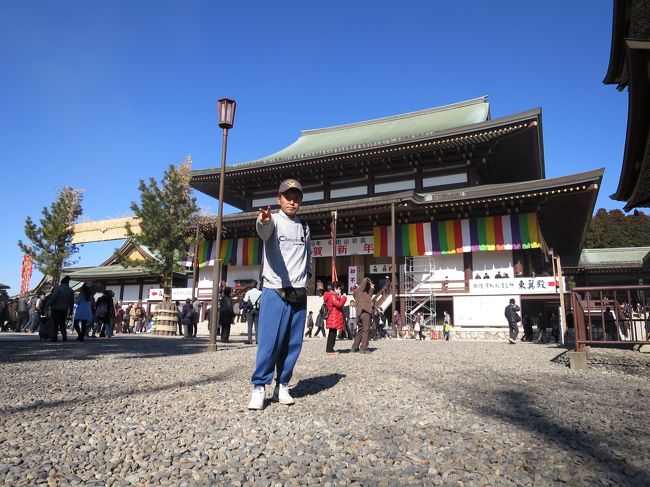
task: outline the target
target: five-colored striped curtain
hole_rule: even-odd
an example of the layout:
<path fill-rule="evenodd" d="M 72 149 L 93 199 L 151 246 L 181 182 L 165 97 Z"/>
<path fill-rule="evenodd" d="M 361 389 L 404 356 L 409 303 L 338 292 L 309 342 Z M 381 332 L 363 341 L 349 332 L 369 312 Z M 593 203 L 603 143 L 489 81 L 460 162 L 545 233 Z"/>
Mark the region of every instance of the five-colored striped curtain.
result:
<path fill-rule="evenodd" d="M 249 237 L 251 238 L 229 239 L 221 241 L 220 257 L 224 265 L 260 265 L 262 260 L 263 242 L 257 237 Z M 200 268 L 214 265 L 215 253 L 214 241 L 200 241 L 198 247 L 198 260 Z"/>
<path fill-rule="evenodd" d="M 536 214 L 528 213 L 455 220 L 396 225 L 396 256 L 414 256 L 448 254 L 482 251 L 510 250 L 540 248 L 544 245 Z M 374 257 L 391 256 L 391 226 L 374 227 Z"/>

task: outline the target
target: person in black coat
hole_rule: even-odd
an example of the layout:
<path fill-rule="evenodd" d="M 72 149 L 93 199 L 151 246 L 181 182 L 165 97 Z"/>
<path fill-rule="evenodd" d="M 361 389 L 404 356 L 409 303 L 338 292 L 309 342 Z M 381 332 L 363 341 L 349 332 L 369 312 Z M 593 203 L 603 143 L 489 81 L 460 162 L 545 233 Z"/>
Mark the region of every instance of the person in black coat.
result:
<path fill-rule="evenodd" d="M 182 308 L 180 316 L 180 322 L 183 327 L 185 331 L 185 337 L 189 338 L 193 336 L 193 307 L 189 298 L 188 298 Z"/>
<path fill-rule="evenodd" d="M 345 305 L 342 309 L 343 316 L 345 329 L 339 331 L 338 339 L 352 339 L 352 334 L 349 325 L 349 305 Z"/>
<path fill-rule="evenodd" d="M 115 316 L 115 307 L 113 299 L 114 294 L 112 290 L 106 290 L 102 296 L 97 300 L 95 308 L 95 318 L 98 326 L 97 328 L 100 332 L 99 337 L 112 337 L 112 326 Z M 94 337 L 97 330 L 94 328 L 92 335 Z"/>
<path fill-rule="evenodd" d="M 70 277 L 66 275 L 50 296 L 47 303 L 50 308 L 52 313 L 51 315 L 57 330 L 60 331 L 63 340 L 67 340 L 66 322 L 68 315 L 72 315 L 74 303 L 74 293 L 69 285 Z M 56 341 L 56 337 L 52 339 Z"/>
<path fill-rule="evenodd" d="M 534 333 L 533 322 L 529 315 L 525 315 L 523 322 L 523 326 L 524 334 L 521 341 L 526 341 L 533 342 Z"/>
<path fill-rule="evenodd" d="M 231 296 L 232 289 L 229 287 L 225 287 L 224 290 L 223 295 L 220 301 L 219 314 L 219 320 L 221 328 L 221 342 L 228 342 L 230 333 L 231 326 L 234 320 L 235 313 L 234 312 Z"/>
<path fill-rule="evenodd" d="M 510 344 L 515 344 L 519 332 L 518 327 L 518 322 L 522 320 L 518 312 L 520 311 L 520 307 L 516 303 L 514 298 L 511 298 L 508 305 L 505 309 L 505 316 L 508 322 L 509 328 L 509 340 L 508 338 Z"/>

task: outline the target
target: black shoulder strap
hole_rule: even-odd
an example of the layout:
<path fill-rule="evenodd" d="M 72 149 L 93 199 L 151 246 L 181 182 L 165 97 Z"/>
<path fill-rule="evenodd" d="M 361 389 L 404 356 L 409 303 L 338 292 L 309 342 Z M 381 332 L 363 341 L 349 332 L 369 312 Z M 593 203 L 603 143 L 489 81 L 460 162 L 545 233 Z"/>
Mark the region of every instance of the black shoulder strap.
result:
<path fill-rule="evenodd" d="M 301 219 L 299 219 L 303 229 L 303 237 L 306 239 L 308 228 L 309 228 L 307 222 Z"/>

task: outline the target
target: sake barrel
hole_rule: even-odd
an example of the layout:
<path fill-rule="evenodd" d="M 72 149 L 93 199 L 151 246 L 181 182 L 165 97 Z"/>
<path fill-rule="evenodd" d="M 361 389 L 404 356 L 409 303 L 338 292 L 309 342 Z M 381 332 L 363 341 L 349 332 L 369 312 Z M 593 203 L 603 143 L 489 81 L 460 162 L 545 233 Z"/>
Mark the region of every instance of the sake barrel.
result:
<path fill-rule="evenodd" d="M 153 318 L 154 322 L 153 332 L 159 335 L 173 335 L 177 333 L 178 329 L 178 313 L 176 307 L 172 301 L 163 300 L 155 309 Z"/>

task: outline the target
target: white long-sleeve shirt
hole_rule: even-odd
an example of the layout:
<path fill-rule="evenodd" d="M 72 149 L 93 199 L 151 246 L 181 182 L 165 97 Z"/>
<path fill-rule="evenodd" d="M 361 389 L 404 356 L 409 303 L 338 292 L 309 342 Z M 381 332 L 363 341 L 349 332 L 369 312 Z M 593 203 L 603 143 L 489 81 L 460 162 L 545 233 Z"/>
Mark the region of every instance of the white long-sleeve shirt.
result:
<path fill-rule="evenodd" d="M 290 287 L 305 288 L 308 278 L 307 274 L 311 272 L 311 244 L 309 227 L 301 222 L 299 218 L 289 218 L 284 212 L 280 211 L 271 215 L 271 221 L 265 224 L 259 221 L 256 222 L 256 231 L 264 243 L 263 262 L 263 271 L 264 287 L 277 289 Z"/>

